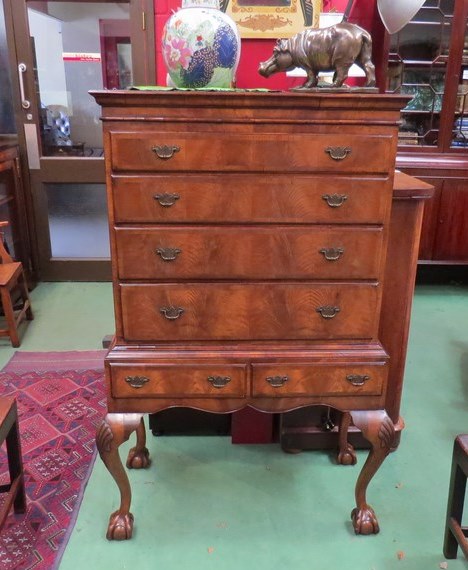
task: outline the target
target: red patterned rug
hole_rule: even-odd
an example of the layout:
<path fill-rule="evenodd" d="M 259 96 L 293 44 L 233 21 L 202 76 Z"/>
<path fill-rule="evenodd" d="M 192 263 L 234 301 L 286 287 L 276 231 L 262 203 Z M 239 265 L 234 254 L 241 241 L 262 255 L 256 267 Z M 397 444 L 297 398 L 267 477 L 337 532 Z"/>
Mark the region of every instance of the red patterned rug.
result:
<path fill-rule="evenodd" d="M 0 395 L 13 395 L 17 397 L 27 500 L 27 512 L 23 515 L 10 514 L 0 536 L 0 570 L 23 569 L 50 570 L 57 568 L 75 522 L 84 492 L 96 455 L 94 439 L 97 425 L 106 412 L 106 401 L 103 378 L 103 360 L 105 351 L 84 352 L 40 353 L 18 352 L 0 373 Z M 5 450 L 0 449 L 1 466 L 0 485 L 8 482 Z"/>

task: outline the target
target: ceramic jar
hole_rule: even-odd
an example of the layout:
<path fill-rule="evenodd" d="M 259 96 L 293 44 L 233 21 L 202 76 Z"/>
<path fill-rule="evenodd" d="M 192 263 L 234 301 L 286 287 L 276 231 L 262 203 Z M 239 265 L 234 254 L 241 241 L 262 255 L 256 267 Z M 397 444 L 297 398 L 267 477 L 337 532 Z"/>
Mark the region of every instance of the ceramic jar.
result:
<path fill-rule="evenodd" d="M 219 0 L 183 0 L 181 9 L 171 16 L 164 27 L 162 39 L 163 56 L 171 82 L 174 86 L 184 88 L 229 88 L 235 86 L 235 75 L 240 55 L 240 38 L 236 25 L 231 18 L 219 10 Z"/>

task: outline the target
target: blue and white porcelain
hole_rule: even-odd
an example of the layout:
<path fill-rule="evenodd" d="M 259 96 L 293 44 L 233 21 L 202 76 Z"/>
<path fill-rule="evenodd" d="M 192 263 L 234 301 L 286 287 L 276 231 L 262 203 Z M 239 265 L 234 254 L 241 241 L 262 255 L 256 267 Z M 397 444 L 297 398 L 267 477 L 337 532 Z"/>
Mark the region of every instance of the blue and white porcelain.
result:
<path fill-rule="evenodd" d="M 163 30 L 162 43 L 163 55 L 170 79 L 170 83 L 179 88 L 230 88 L 235 86 L 235 76 L 240 56 L 240 38 L 236 25 L 231 18 L 219 10 L 219 0 L 183 0 L 181 9 L 172 15 L 167 22 Z"/>

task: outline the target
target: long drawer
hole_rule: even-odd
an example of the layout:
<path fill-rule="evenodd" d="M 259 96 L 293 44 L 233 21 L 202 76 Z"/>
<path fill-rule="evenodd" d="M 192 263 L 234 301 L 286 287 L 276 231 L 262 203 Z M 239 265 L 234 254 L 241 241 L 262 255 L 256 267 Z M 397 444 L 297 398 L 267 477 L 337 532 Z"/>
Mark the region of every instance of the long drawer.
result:
<path fill-rule="evenodd" d="M 218 279 L 339 279 L 370 279 L 379 277 L 383 238 L 383 229 L 378 227 L 343 226 L 339 227 L 321 226 L 298 227 L 288 226 L 244 227 L 177 227 L 159 226 L 160 227 L 116 228 L 118 272 L 120 279 L 206 279 L 214 276 Z"/>
<path fill-rule="evenodd" d="M 346 172 L 387 173 L 393 167 L 395 142 L 390 135 L 343 134 L 337 133 L 324 134 L 282 133 L 268 134 L 206 133 L 156 132 L 111 132 L 111 157 L 112 169 L 116 171 L 207 171 L 305 172 L 320 171 L 337 173 Z"/>
<path fill-rule="evenodd" d="M 253 364 L 252 395 L 256 397 L 285 397 L 347 395 L 353 396 L 366 395 L 381 395 L 388 372 L 388 368 L 385 363 L 375 364 L 332 364 L 326 365 L 297 363 L 285 364 Z"/>
<path fill-rule="evenodd" d="M 365 178 L 361 177 L 290 176 L 278 175 L 266 177 L 248 175 L 226 174 L 190 175 L 174 174 L 170 175 L 134 176 L 112 176 L 112 188 L 115 223 L 246 223 L 383 223 L 391 200 L 392 186 L 388 177 Z"/>
<path fill-rule="evenodd" d="M 123 335 L 127 341 L 231 340 L 306 339 L 367 339 L 376 338 L 378 322 L 379 286 L 375 283 L 348 283 L 334 284 L 280 283 L 230 284 L 216 283 L 189 283 L 185 284 L 120 284 L 122 312 Z"/>
<path fill-rule="evenodd" d="M 247 365 L 241 364 L 222 364 L 218 363 L 206 364 L 168 364 L 128 365 L 112 364 L 110 368 L 112 393 L 114 397 L 125 398 L 159 397 L 168 398 L 187 398 L 214 397 L 218 398 L 231 397 L 245 397 L 247 393 Z"/>

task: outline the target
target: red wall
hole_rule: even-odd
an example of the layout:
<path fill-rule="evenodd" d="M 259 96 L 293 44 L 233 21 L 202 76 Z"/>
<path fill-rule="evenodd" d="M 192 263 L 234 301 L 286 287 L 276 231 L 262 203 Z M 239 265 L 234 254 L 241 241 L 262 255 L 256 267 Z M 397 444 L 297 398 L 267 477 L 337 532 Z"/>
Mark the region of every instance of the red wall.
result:
<path fill-rule="evenodd" d="M 271 55 L 275 40 L 271 39 L 266 40 L 258 39 L 242 39 L 241 57 L 237 75 L 237 88 L 253 88 L 260 87 L 272 89 L 287 89 L 304 82 L 304 78 L 287 78 L 285 73 L 275 75 L 267 79 L 260 76 L 257 71 L 259 63 L 267 59 Z M 376 8 L 376 0 L 356 0 L 350 14 L 349 20 L 360 25 L 371 32 L 378 52 L 380 48 L 379 45 L 383 35 L 383 29 Z M 181 4 L 181 0 L 155 0 L 156 26 L 156 46 L 157 84 L 166 85 L 166 71 L 161 52 L 161 37 L 163 27 L 173 10 L 177 10 Z M 344 12 L 349 0 L 324 0 L 324 11 L 334 10 Z"/>

